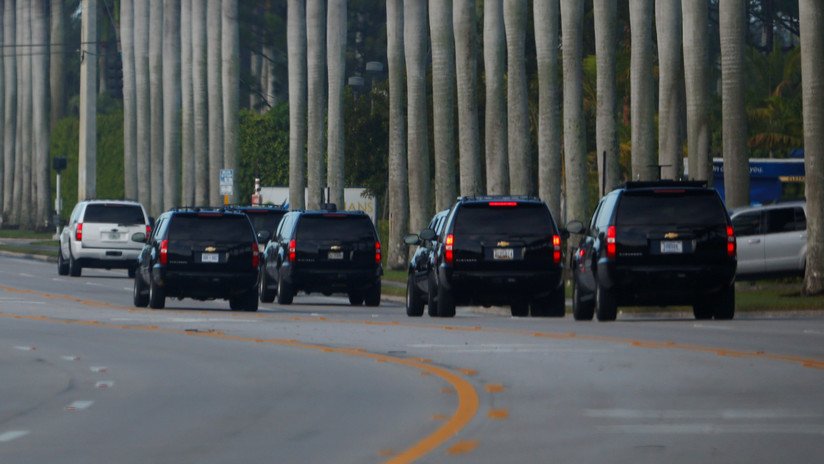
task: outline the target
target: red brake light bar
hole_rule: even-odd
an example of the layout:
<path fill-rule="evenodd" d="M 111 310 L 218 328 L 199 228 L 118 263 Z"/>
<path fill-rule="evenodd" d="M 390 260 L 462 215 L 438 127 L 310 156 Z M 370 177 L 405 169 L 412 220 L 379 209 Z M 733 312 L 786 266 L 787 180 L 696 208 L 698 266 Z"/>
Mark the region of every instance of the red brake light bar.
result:
<path fill-rule="evenodd" d="M 488 206 L 493 207 L 514 207 L 518 205 L 518 203 L 517 202 L 507 201 L 493 201 L 495 202 L 490 202 L 489 201 Z"/>

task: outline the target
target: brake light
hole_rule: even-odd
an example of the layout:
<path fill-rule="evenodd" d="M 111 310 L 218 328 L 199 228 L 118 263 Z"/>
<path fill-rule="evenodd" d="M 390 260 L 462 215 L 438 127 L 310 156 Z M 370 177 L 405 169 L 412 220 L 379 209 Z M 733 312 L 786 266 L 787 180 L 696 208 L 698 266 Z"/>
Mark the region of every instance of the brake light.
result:
<path fill-rule="evenodd" d="M 553 260 L 554 264 L 561 264 L 561 239 L 559 235 L 553 235 L 552 241 L 553 247 Z"/>
<path fill-rule="evenodd" d="M 147 239 L 151 234 L 152 230 L 152 227 L 149 225 L 146 225 L 146 235 Z"/>
<path fill-rule="evenodd" d="M 76 227 L 75 238 L 77 242 L 82 241 L 83 233 L 83 225 L 82 223 L 78 223 Z"/>
<path fill-rule="evenodd" d="M 291 239 L 289 243 L 288 254 L 288 259 L 289 261 L 294 263 L 296 260 L 296 241 L 295 239 Z"/>
<path fill-rule="evenodd" d="M 380 264 L 382 259 L 381 252 L 381 246 L 380 242 L 376 241 L 375 244 L 375 262 L 376 264 Z"/>
<path fill-rule="evenodd" d="M 259 251 L 259 247 L 257 243 L 253 241 L 252 246 L 252 267 L 254 268 L 258 268 L 260 263 Z"/>
<path fill-rule="evenodd" d="M 513 207 L 517 206 L 517 202 L 490 202 L 489 201 L 488 206 L 493 207 Z"/>
<path fill-rule="evenodd" d="M 736 257 L 736 241 L 734 233 L 734 230 L 732 226 L 728 225 L 726 228 L 727 244 L 727 255 L 730 257 Z"/>
<path fill-rule="evenodd" d="M 606 239 L 606 251 L 607 259 L 615 259 L 617 252 L 616 235 L 616 231 L 615 226 L 609 226 L 607 230 Z"/>
<path fill-rule="evenodd" d="M 168 240 L 166 239 L 161 241 L 160 245 L 159 254 L 159 263 L 162 265 L 168 265 Z"/>
<path fill-rule="evenodd" d="M 453 250 L 454 242 L 454 234 L 448 234 L 445 239 L 445 260 L 446 264 L 452 264 L 454 260 L 454 254 Z"/>

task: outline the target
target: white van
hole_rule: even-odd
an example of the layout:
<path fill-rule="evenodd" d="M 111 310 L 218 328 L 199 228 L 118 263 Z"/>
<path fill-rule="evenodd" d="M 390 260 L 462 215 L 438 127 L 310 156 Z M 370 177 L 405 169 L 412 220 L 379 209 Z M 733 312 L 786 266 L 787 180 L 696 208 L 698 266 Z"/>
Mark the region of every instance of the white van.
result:
<path fill-rule="evenodd" d="M 736 209 L 731 216 L 736 237 L 738 258 L 737 277 L 744 279 L 778 275 L 803 275 L 805 267 L 807 247 L 806 202 L 788 202 L 778 204 Z"/>

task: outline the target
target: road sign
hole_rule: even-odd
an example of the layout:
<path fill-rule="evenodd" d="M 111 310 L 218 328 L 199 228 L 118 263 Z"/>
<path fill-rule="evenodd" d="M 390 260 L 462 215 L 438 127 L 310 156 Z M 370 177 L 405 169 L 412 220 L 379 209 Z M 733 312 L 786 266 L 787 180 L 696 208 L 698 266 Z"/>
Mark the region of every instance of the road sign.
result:
<path fill-rule="evenodd" d="M 220 195 L 233 195 L 233 177 L 234 169 L 221 169 L 219 175 Z"/>

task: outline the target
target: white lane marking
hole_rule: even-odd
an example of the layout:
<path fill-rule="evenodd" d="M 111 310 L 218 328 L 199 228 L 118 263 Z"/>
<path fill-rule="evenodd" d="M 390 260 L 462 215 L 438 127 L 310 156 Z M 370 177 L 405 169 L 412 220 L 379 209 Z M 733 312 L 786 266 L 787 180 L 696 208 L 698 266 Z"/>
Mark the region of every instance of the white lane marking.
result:
<path fill-rule="evenodd" d="M 36 276 L 26 273 L 20 273 L 17 275 L 24 277 L 30 278 L 34 278 Z"/>
<path fill-rule="evenodd" d="M 95 384 L 95 388 L 100 389 L 105 389 L 112 388 L 114 385 L 114 381 L 100 381 Z"/>
<path fill-rule="evenodd" d="M 82 400 L 80 401 L 76 401 L 66 406 L 65 411 L 78 411 L 88 409 L 95 401 L 86 401 Z"/>
<path fill-rule="evenodd" d="M 611 433 L 625 433 L 659 435 L 668 434 L 760 434 L 824 435 L 824 427 L 806 424 L 721 424 L 698 423 L 694 424 L 674 424 L 620 425 L 598 426 L 599 431 Z"/>
<path fill-rule="evenodd" d="M 814 418 L 820 418 L 822 414 L 793 410 L 767 409 L 732 409 L 710 410 L 653 410 L 631 409 L 588 409 L 584 411 L 584 416 L 595 418 L 632 420 L 645 419 L 668 420 L 690 419 L 709 420 L 713 419 L 726 420 L 787 419 Z"/>
<path fill-rule="evenodd" d="M 85 282 L 85 284 L 89 286 L 104 287 L 108 287 L 107 285 L 101 284 L 94 282 Z"/>
<path fill-rule="evenodd" d="M 63 282 L 67 281 L 65 279 L 57 278 L 53 278 L 50 280 L 57 282 Z"/>
<path fill-rule="evenodd" d="M 608 349 L 561 348 L 538 344 L 479 344 L 475 345 L 429 344 L 412 344 L 406 346 L 409 348 L 435 350 L 443 352 L 458 353 L 548 353 L 605 353 L 614 352 L 614 350 Z"/>
<path fill-rule="evenodd" d="M 106 373 L 108 370 L 108 368 L 104 366 L 91 366 L 90 369 L 92 372 L 97 373 Z"/>
<path fill-rule="evenodd" d="M 123 287 L 122 289 L 126 291 L 133 291 L 133 288 L 131 287 Z"/>
<path fill-rule="evenodd" d="M 734 330 L 732 327 L 722 326 L 705 325 L 705 324 L 696 323 L 692 325 L 695 328 L 707 329 L 711 330 L 730 331 Z"/>
<path fill-rule="evenodd" d="M 35 351 L 36 349 L 36 347 L 32 346 L 14 346 L 14 349 L 22 351 Z"/>
<path fill-rule="evenodd" d="M 816 335 L 824 335 L 824 331 L 814 330 L 810 329 L 806 329 L 802 332 L 805 334 Z"/>
<path fill-rule="evenodd" d="M 30 433 L 29 431 L 21 430 L 17 431 L 10 431 L 0 434 L 0 443 L 9 442 L 22 437 Z"/>
<path fill-rule="evenodd" d="M 80 359 L 80 357 L 76 355 L 65 355 L 60 358 L 66 361 L 76 361 Z"/>
<path fill-rule="evenodd" d="M 44 302 L 34 301 L 17 298 L 0 298 L 0 302 L 4 303 L 23 304 L 45 305 L 46 303 Z"/>

